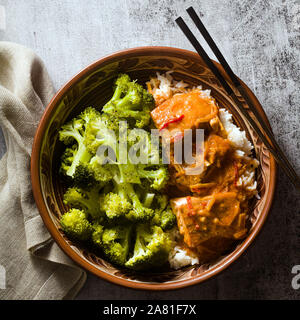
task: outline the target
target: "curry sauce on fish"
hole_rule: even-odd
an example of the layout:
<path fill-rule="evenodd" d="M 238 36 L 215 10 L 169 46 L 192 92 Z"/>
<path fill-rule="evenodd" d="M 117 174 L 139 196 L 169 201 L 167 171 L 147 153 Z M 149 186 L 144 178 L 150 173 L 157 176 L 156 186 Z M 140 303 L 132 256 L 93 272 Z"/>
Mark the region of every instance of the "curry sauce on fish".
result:
<path fill-rule="evenodd" d="M 184 140 L 185 129 L 204 128 L 204 158 L 202 172 L 194 175 L 186 174 L 186 170 L 190 165 L 185 163 L 179 164 L 174 160 L 174 155 L 171 151 L 169 168 L 170 178 L 168 192 L 171 197 L 170 203 L 173 211 L 176 215 L 179 232 L 182 236 L 181 246 L 196 255 L 201 263 L 207 262 L 218 257 L 228 250 L 236 240 L 244 239 L 248 231 L 246 224 L 249 212 L 249 201 L 257 193 L 255 188 L 249 188 L 241 181 L 249 172 L 253 173 L 258 164 L 256 159 L 240 154 L 234 144 L 228 139 L 228 135 L 220 119 L 219 108 L 214 99 L 203 95 L 199 89 L 195 88 L 190 90 L 185 89 L 180 92 L 174 92 L 164 98 L 159 94 L 154 96 L 156 100 L 156 108 L 150 113 L 157 130 L 169 129 L 169 143 L 174 144 L 178 136 Z"/>

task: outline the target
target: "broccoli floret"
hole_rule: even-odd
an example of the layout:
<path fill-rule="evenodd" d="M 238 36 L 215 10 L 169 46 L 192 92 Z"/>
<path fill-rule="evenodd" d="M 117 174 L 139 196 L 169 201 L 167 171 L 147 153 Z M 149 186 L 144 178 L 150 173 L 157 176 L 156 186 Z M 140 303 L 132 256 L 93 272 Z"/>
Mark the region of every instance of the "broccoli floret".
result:
<path fill-rule="evenodd" d="M 153 220 L 152 219 L 153 223 L 161 227 L 164 231 L 172 229 L 176 224 L 176 217 L 171 208 L 169 204 L 167 207 L 167 208 L 160 212 L 156 211 L 155 212 Z"/>
<path fill-rule="evenodd" d="M 73 176 L 73 182 L 76 187 L 82 188 L 87 190 L 93 187 L 98 184 L 102 183 L 102 181 L 96 179 L 94 171 L 90 169 L 89 164 L 87 163 L 80 163 L 76 168 L 76 169 Z"/>
<path fill-rule="evenodd" d="M 114 130 L 107 128 L 107 121 L 103 121 L 101 115 L 92 120 L 87 124 L 86 133 L 85 137 L 84 142 L 88 150 L 91 154 L 95 155 L 101 146 L 109 147 L 116 155 L 117 141 L 117 137 Z"/>
<path fill-rule="evenodd" d="M 101 182 L 107 182 L 113 180 L 117 183 L 133 183 L 140 184 L 141 182 L 137 172 L 136 167 L 132 164 L 128 162 L 123 164 L 116 163 L 112 163 L 102 164 L 101 160 L 97 155 L 93 157 L 88 165 L 88 168 L 96 181 Z"/>
<path fill-rule="evenodd" d="M 140 199 L 138 194 L 131 183 L 118 183 L 114 181 L 114 186 L 111 192 L 105 195 L 101 196 L 100 202 L 100 206 L 101 210 L 105 212 L 107 217 L 110 219 L 121 218 L 125 218 L 125 220 L 138 221 L 145 221 L 150 220 L 153 216 L 154 210 L 144 205 Z"/>
<path fill-rule="evenodd" d="M 94 108 L 92 107 L 86 107 L 79 116 L 79 118 L 83 119 L 86 125 L 91 121 L 101 116 L 101 113 Z"/>
<path fill-rule="evenodd" d="M 153 96 L 149 93 L 140 85 L 134 81 L 132 81 L 128 75 L 124 74 L 120 74 L 115 82 L 115 89 L 112 97 L 109 102 L 107 102 L 103 108 L 103 112 L 112 115 L 117 118 L 134 119 L 135 121 L 135 127 L 142 128 L 150 124 L 150 112 L 154 105 L 154 100 Z"/>
<path fill-rule="evenodd" d="M 101 196 L 100 201 L 100 209 L 105 212 L 106 215 L 108 219 L 115 219 L 124 218 L 127 213 L 132 209 L 132 204 L 123 196 L 119 196 L 121 195 L 111 192 L 109 193 Z"/>
<path fill-rule="evenodd" d="M 145 224 L 139 224 L 136 229 L 136 239 L 134 247 L 133 255 L 125 264 L 126 267 L 136 270 L 144 270 L 160 266 L 167 262 L 169 253 L 171 249 L 172 244 L 169 235 L 163 231 L 160 227 L 156 226 L 149 226 Z"/>
<path fill-rule="evenodd" d="M 72 165 L 73 161 L 78 149 L 76 144 L 73 145 L 69 147 L 67 147 L 62 155 L 61 160 L 60 173 L 64 175 L 67 175 L 67 173 Z"/>
<path fill-rule="evenodd" d="M 170 205 L 169 204 L 168 197 L 165 195 L 160 194 L 155 197 L 153 205 L 155 207 L 154 211 L 154 215 L 151 221 L 152 224 L 156 225 L 161 227 L 164 231 L 172 229 L 176 224 L 176 217 L 172 210 Z"/>
<path fill-rule="evenodd" d="M 99 117 L 89 123 L 87 127 L 86 134 L 85 143 L 90 153 L 95 155 L 90 162 L 89 169 L 94 172 L 96 181 L 107 181 L 108 177 L 112 178 L 113 177 L 119 182 L 141 183 L 135 167 L 128 159 L 127 151 L 125 155 L 127 158 L 125 159 L 127 163 L 122 162 L 119 147 L 115 133 L 106 127 L 105 121 L 104 121 Z M 105 163 L 107 156 L 103 155 L 108 151 L 108 159 L 111 152 L 112 157 L 110 157 L 109 163 Z M 104 169 L 103 166 L 107 166 Z"/>
<path fill-rule="evenodd" d="M 157 196 L 156 194 L 154 206 L 156 211 L 159 212 L 161 212 L 166 209 L 169 203 L 169 200 L 167 195 L 163 194 L 158 194 Z"/>
<path fill-rule="evenodd" d="M 120 265 L 124 265 L 127 260 L 129 251 L 130 243 L 130 236 L 132 227 L 128 225 L 119 225 L 113 227 L 104 229 L 102 236 L 102 248 L 105 255 L 110 261 L 116 264 Z"/>
<path fill-rule="evenodd" d="M 142 164 L 138 165 L 137 166 L 137 171 L 140 177 L 146 179 L 151 182 L 150 183 L 151 188 L 156 189 L 154 190 L 159 190 L 163 189 L 166 185 L 168 181 L 169 177 L 169 173 L 167 167 L 163 166 L 160 167 L 156 166 L 152 168 L 154 169 L 147 170 L 147 166 Z"/>
<path fill-rule="evenodd" d="M 101 118 L 107 128 L 114 131 L 117 135 L 119 131 L 119 122 L 123 120 L 126 121 L 126 119 L 123 119 L 119 117 L 117 118 L 110 115 L 111 114 L 102 113 L 101 116 Z"/>
<path fill-rule="evenodd" d="M 75 187 L 77 187 L 81 189 L 88 190 L 96 186 L 100 188 L 100 186 L 105 186 L 108 182 L 112 180 L 112 179 L 115 174 L 115 170 L 112 165 L 107 164 L 102 166 L 99 162 L 98 164 L 97 156 L 94 156 L 89 162 L 85 163 L 81 163 L 77 166 L 73 176 L 72 183 Z"/>
<path fill-rule="evenodd" d="M 68 176 L 73 177 L 77 167 L 81 163 L 86 163 L 91 159 L 92 155 L 87 148 L 85 144 L 86 129 L 89 122 L 95 119 L 100 113 L 93 108 L 89 107 L 84 110 L 79 116 L 73 119 L 69 122 L 62 126 L 59 132 L 59 138 L 64 144 L 68 145 L 73 144 L 72 148 L 67 148 L 67 149 L 62 158 L 62 164 L 61 171 L 65 173 Z"/>
<path fill-rule="evenodd" d="M 133 221 L 145 221 L 149 220 L 153 217 L 154 211 L 154 210 L 143 205 L 138 195 L 135 190 L 134 191 L 133 185 L 128 183 L 129 184 L 125 184 L 119 185 L 115 188 L 117 189 L 119 194 L 123 192 L 128 200 L 129 198 L 132 204 L 132 209 L 126 214 L 126 218 Z"/>
<path fill-rule="evenodd" d="M 101 187 L 99 185 L 92 188 L 89 190 L 84 190 L 77 187 L 70 187 L 66 192 L 64 195 L 64 200 L 63 200 L 65 204 L 75 208 L 84 210 L 86 212 L 94 219 L 98 219 L 101 217 L 100 204 L 99 200 L 100 196 L 99 191 Z"/>
<path fill-rule="evenodd" d="M 161 145 L 160 141 L 158 137 L 152 141 L 151 135 L 152 134 L 144 130 L 133 128 L 135 129 L 129 130 L 127 141 L 130 148 L 130 152 L 139 153 L 139 156 L 143 163 L 150 165 L 156 165 L 162 163 L 161 154 Z"/>
<path fill-rule="evenodd" d="M 130 131 L 128 138 L 128 142 L 130 149 L 131 154 L 139 154 L 139 158 L 142 163 L 136 163 L 136 171 L 138 175 L 141 179 L 146 179 L 150 184 L 151 188 L 156 190 L 160 190 L 165 187 L 167 183 L 169 178 L 169 174 L 168 169 L 166 165 L 161 164 L 160 149 L 160 145 L 159 144 L 156 146 L 152 144 L 151 137 L 150 133 L 145 132 L 142 134 L 137 130 L 134 129 Z"/>
<path fill-rule="evenodd" d="M 102 246 L 102 237 L 104 229 L 103 225 L 101 225 L 97 220 L 92 226 L 93 229 L 92 238 L 93 243 L 97 246 L 100 247 Z"/>
<path fill-rule="evenodd" d="M 121 183 L 141 184 L 141 181 L 136 169 L 136 166 L 132 164 L 128 162 L 127 164 L 118 164 L 118 170 L 116 175 L 114 178 L 116 182 Z"/>
<path fill-rule="evenodd" d="M 64 232 L 72 238 L 76 239 L 77 240 L 87 240 L 89 239 L 91 235 L 93 230 L 91 225 L 89 221 L 87 219 L 86 215 L 84 211 L 72 208 L 67 212 L 62 215 L 60 219 L 60 223 Z"/>
<path fill-rule="evenodd" d="M 94 180 L 98 181 L 100 183 L 104 182 L 108 182 L 112 180 L 116 173 L 116 165 L 112 164 L 101 164 L 101 162 L 97 155 L 96 154 L 90 161 L 87 165 L 87 171 L 88 169 L 90 175 L 92 175 Z"/>

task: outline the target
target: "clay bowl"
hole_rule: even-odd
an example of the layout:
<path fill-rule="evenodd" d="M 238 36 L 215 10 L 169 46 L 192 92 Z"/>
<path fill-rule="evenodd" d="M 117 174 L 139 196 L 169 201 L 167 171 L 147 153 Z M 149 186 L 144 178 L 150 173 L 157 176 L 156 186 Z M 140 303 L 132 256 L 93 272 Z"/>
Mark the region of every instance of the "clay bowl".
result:
<path fill-rule="evenodd" d="M 276 181 L 276 165 L 274 159 L 252 129 L 248 125 L 224 91 L 219 83 L 196 53 L 190 51 L 168 47 L 139 47 L 118 52 L 102 58 L 85 68 L 64 85 L 57 93 L 47 107 L 38 127 L 33 146 L 31 165 L 31 171 L 33 192 L 36 203 L 45 224 L 53 238 L 65 253 L 83 268 L 104 279 L 120 285 L 138 289 L 159 290 L 167 290 L 180 288 L 196 284 L 215 276 L 236 260 L 248 247 L 253 241 L 261 229 L 266 219 L 272 203 Z M 250 219 L 252 226 L 247 237 L 234 248 L 231 252 L 208 264 L 188 267 L 175 271 L 165 271 L 158 273 L 140 273 L 116 267 L 95 254 L 88 249 L 69 240 L 61 230 L 59 223 L 60 214 L 66 210 L 63 203 L 62 196 L 64 188 L 58 174 L 59 161 L 62 151 L 62 146 L 58 139 L 58 131 L 62 124 L 88 106 L 101 106 L 111 97 L 113 80 L 119 72 L 128 73 L 133 78 L 144 84 L 156 72 L 165 72 L 173 69 L 173 75 L 175 79 L 181 79 L 192 85 L 202 85 L 203 89 L 210 89 L 212 95 L 220 105 L 228 109 L 233 114 L 236 124 L 246 131 L 249 138 L 255 147 L 255 155 L 260 162 L 260 166 L 257 172 L 257 179 L 260 198 L 253 201 Z M 259 102 L 247 86 L 243 84 L 260 114 L 267 121 L 266 116 Z M 222 73 L 222 68 L 216 63 Z"/>

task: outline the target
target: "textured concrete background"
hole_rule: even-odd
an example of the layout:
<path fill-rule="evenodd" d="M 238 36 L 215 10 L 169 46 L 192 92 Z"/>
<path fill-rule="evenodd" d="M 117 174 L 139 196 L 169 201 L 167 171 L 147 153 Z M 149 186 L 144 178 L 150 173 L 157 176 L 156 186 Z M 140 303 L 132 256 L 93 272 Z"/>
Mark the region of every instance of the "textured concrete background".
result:
<path fill-rule="evenodd" d="M 175 0 L 60 0 L 0 0 L 0 5 L 5 7 L 6 24 L 2 21 L 0 25 L 0 39 L 19 43 L 34 49 L 45 62 L 56 89 L 82 68 L 102 56 L 120 49 L 146 45 L 165 45 L 192 49 L 173 21 L 179 15 L 186 17 L 185 9 L 191 5 L 200 13 L 203 21 L 236 73 L 244 80 L 257 96 L 267 113 L 276 137 L 300 174 L 300 139 L 299 135 L 300 101 L 299 79 L 300 75 L 300 0 L 189 0 L 185 1 Z M 238 299 L 299 299 L 300 290 L 294 290 L 291 286 L 292 275 L 291 270 L 294 265 L 300 264 L 300 197 L 279 169 L 278 186 L 273 207 L 268 220 L 259 236 L 247 252 L 231 267 L 215 278 L 197 286 L 170 292 L 157 292 L 135 291 L 110 284 L 89 274 L 87 283 L 78 296 L 79 299 Z M 6 151 L 3 137 L 0 132 L 0 157 Z M 3 7 L 0 11 L 3 18 Z"/>

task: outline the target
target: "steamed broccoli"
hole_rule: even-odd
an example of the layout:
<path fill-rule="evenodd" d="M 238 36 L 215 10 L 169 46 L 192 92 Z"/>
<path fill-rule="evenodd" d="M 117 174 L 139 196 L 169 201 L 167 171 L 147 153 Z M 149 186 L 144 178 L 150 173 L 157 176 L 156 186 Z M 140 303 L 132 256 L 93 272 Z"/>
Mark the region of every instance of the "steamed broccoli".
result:
<path fill-rule="evenodd" d="M 149 227 L 148 225 L 144 224 L 139 224 L 136 229 L 136 240 L 132 257 L 125 263 L 126 267 L 136 270 L 144 270 L 160 266 L 167 262 L 169 253 L 171 249 L 172 244 L 168 234 L 163 231 L 160 227 L 156 226 Z"/>
<path fill-rule="evenodd" d="M 86 130 L 86 134 L 84 140 L 84 142 L 88 150 L 91 154 L 95 155 L 100 147 L 104 146 L 111 149 L 115 154 L 117 146 L 117 138 L 114 130 L 109 129 L 107 126 L 107 122 L 103 121 L 101 114 L 90 121 L 87 125 Z"/>
<path fill-rule="evenodd" d="M 100 199 L 100 209 L 105 212 L 106 215 L 108 219 L 124 218 L 127 213 L 132 209 L 132 204 L 127 200 L 126 196 L 121 196 L 118 194 L 111 192 L 110 193 L 103 195 Z"/>
<path fill-rule="evenodd" d="M 152 140 L 151 133 L 144 130 L 133 128 L 135 129 L 129 130 L 127 141 L 130 148 L 130 152 L 139 153 L 139 157 L 145 164 L 158 165 L 162 163 L 161 155 L 161 151 L 159 139 L 155 134 Z"/>
<path fill-rule="evenodd" d="M 87 191 L 76 187 L 72 187 L 68 188 L 68 189 L 64 195 L 64 203 L 72 207 L 79 209 L 81 209 L 88 213 L 92 218 L 96 219 L 101 217 L 100 207 L 100 203 L 99 200 L 100 196 L 99 191 L 100 187 L 99 185 Z"/>
<path fill-rule="evenodd" d="M 147 192 L 147 191 L 143 193 L 143 205 L 148 208 L 150 208 L 156 195 L 154 194 L 156 193 Z"/>
<path fill-rule="evenodd" d="M 119 131 L 119 122 L 123 120 L 126 121 L 126 119 L 123 119 L 119 117 L 118 118 L 114 117 L 109 114 L 103 113 L 101 113 L 101 117 L 102 121 L 109 130 L 113 130 L 116 134 L 117 135 Z"/>
<path fill-rule="evenodd" d="M 132 226 L 126 225 L 121 225 L 123 226 L 118 225 L 110 228 L 105 228 L 102 235 L 102 242 L 101 246 L 106 257 L 112 262 L 119 265 L 124 265 L 127 260 L 129 251 L 130 243 L 130 237 Z"/>
<path fill-rule="evenodd" d="M 155 197 L 155 198 L 153 206 L 155 207 L 154 211 L 154 215 L 151 222 L 155 225 L 160 226 L 164 231 L 172 229 L 176 224 L 176 217 L 172 210 L 170 205 L 169 204 L 168 197 L 165 195 L 160 194 Z"/>
<path fill-rule="evenodd" d="M 67 172 L 69 172 L 73 174 L 75 170 L 71 169 L 72 164 L 78 149 L 76 144 L 66 148 L 63 153 L 61 159 L 60 173 L 64 175 L 67 175 Z"/>
<path fill-rule="evenodd" d="M 99 221 L 96 221 L 92 226 L 93 230 L 92 237 L 92 241 L 96 246 L 101 247 L 102 245 L 102 237 L 104 229 L 103 225 L 100 224 Z"/>
<path fill-rule="evenodd" d="M 66 234 L 73 238 L 77 240 L 88 240 L 91 236 L 93 230 L 91 225 L 89 221 L 88 221 L 85 213 L 81 210 L 72 208 L 67 212 L 62 215 L 60 219 L 60 223 L 62 227 Z"/>
<path fill-rule="evenodd" d="M 84 109 L 79 116 L 79 118 L 84 120 L 85 124 L 85 126 L 89 124 L 89 122 L 101 116 L 101 113 L 93 107 L 88 107 Z"/>
<path fill-rule="evenodd" d="M 65 152 L 62 157 L 61 171 L 68 176 L 73 177 L 75 173 L 77 166 L 81 163 L 86 163 L 91 159 L 92 155 L 88 150 L 85 143 L 86 128 L 89 122 L 99 116 L 99 112 L 93 108 L 89 107 L 84 110 L 78 117 L 74 118 L 69 122 L 62 126 L 59 132 L 59 138 L 64 144 L 73 146 L 67 148 Z"/>
<path fill-rule="evenodd" d="M 89 168 L 91 167 L 86 163 L 84 163 L 80 162 L 76 168 L 76 169 L 73 175 L 73 182 L 76 187 L 82 188 L 87 190 L 92 188 L 102 183 L 103 181 L 96 179 L 95 172 Z"/>
<path fill-rule="evenodd" d="M 126 214 L 126 218 L 133 221 L 145 221 L 150 220 L 153 216 L 154 212 L 153 209 L 147 207 L 143 205 L 137 193 L 134 189 L 132 184 L 118 184 L 120 185 L 116 185 L 115 190 L 116 188 L 117 192 L 131 201 L 132 205 L 132 209 Z"/>
<path fill-rule="evenodd" d="M 145 179 L 150 183 L 150 187 L 156 190 L 160 190 L 166 186 L 169 176 L 168 169 L 166 165 L 161 164 L 160 150 L 159 145 L 152 144 L 150 133 L 146 132 L 140 135 L 138 130 L 134 129 L 130 131 L 128 138 L 128 143 L 131 149 L 130 150 L 131 153 L 135 153 L 139 152 L 139 158 L 142 163 L 136 163 L 136 169 L 137 173 L 140 179 Z"/>
<path fill-rule="evenodd" d="M 176 219 L 169 205 L 168 197 L 157 193 L 157 189 L 162 191 L 169 178 L 167 166 L 163 165 L 161 160 L 160 139 L 155 147 L 149 131 L 150 113 L 154 105 L 154 99 L 142 86 L 131 80 L 128 75 L 120 74 L 115 83 L 116 87 L 112 98 L 103 108 L 101 113 L 91 107 L 86 108 L 79 116 L 70 121 L 62 127 L 59 133 L 59 139 L 67 146 L 61 158 L 61 172 L 70 178 L 71 185 L 64 195 L 64 203 L 72 208 L 61 217 L 61 225 L 66 234 L 75 239 L 89 241 L 102 251 L 108 260 L 116 264 L 137 270 L 144 270 L 159 266 L 166 262 L 171 248 L 171 242 L 168 231 L 174 226 Z M 140 129 L 147 127 L 147 132 Z M 125 129 L 131 129 L 124 134 Z"/>
<path fill-rule="evenodd" d="M 172 229 L 176 224 L 176 217 L 171 208 L 169 204 L 166 209 L 160 212 L 159 211 L 155 211 L 155 214 L 153 219 L 153 223 L 161 227 L 164 231 Z"/>
<path fill-rule="evenodd" d="M 151 182 L 150 183 L 150 187 L 156 190 L 160 190 L 164 188 L 166 185 L 168 181 L 169 177 L 169 175 L 167 167 L 163 166 L 160 167 L 156 166 L 152 167 L 152 169 L 147 169 L 147 165 L 145 165 L 139 164 L 141 165 L 137 165 L 137 171 L 140 177 L 146 179 Z"/>
<path fill-rule="evenodd" d="M 125 74 L 120 74 L 115 82 L 115 89 L 112 97 L 109 102 L 106 103 L 103 108 L 103 112 L 111 115 L 118 118 L 132 119 L 135 120 L 135 127 L 142 128 L 150 124 L 150 112 L 154 105 L 154 100 L 153 96 L 149 93 L 140 85 L 134 81 L 131 81 L 130 77 Z"/>
<path fill-rule="evenodd" d="M 94 173 L 94 178 L 98 181 L 104 181 L 113 177 L 120 182 L 141 183 L 138 175 L 133 164 L 129 161 L 126 148 L 125 153 L 126 161 L 122 161 L 118 142 L 114 131 L 110 129 L 106 126 L 107 121 L 105 121 L 100 117 L 98 117 L 88 123 L 86 131 L 85 143 L 89 152 L 95 155 L 87 165 L 89 171 Z M 104 154 L 108 152 L 108 156 Z"/>
<path fill-rule="evenodd" d="M 113 164 L 102 164 L 101 161 L 97 155 L 95 155 L 90 161 L 89 163 L 84 164 L 84 170 L 88 171 L 88 176 L 92 177 L 92 180 L 94 180 L 100 183 L 108 182 L 112 180 L 115 174 L 116 166 Z"/>
<path fill-rule="evenodd" d="M 152 218 L 154 213 L 153 209 L 149 208 L 144 205 L 140 199 L 138 194 L 131 183 L 118 183 L 114 182 L 114 186 L 113 191 L 101 198 L 101 209 L 106 212 L 106 216 L 110 219 L 119 218 L 125 218 L 132 221 L 146 221 Z"/>
<path fill-rule="evenodd" d="M 84 167 L 79 171 L 86 172 L 86 180 L 91 181 L 100 182 L 98 183 L 107 182 L 113 180 L 117 183 L 131 183 L 140 184 L 141 182 L 135 166 L 129 162 L 124 164 L 116 162 L 117 163 L 107 163 L 103 164 L 100 157 L 96 154 L 89 162 L 84 164 L 80 164 L 77 168 Z M 76 178 L 76 173 L 73 177 Z"/>
<path fill-rule="evenodd" d="M 128 225 L 124 225 L 110 226 L 105 227 L 97 221 L 92 226 L 93 229 L 92 238 L 93 243 L 100 249 L 101 249 L 106 257 L 112 262 L 119 265 L 124 265 L 127 259 L 130 246 L 130 238 L 132 226 Z"/>

